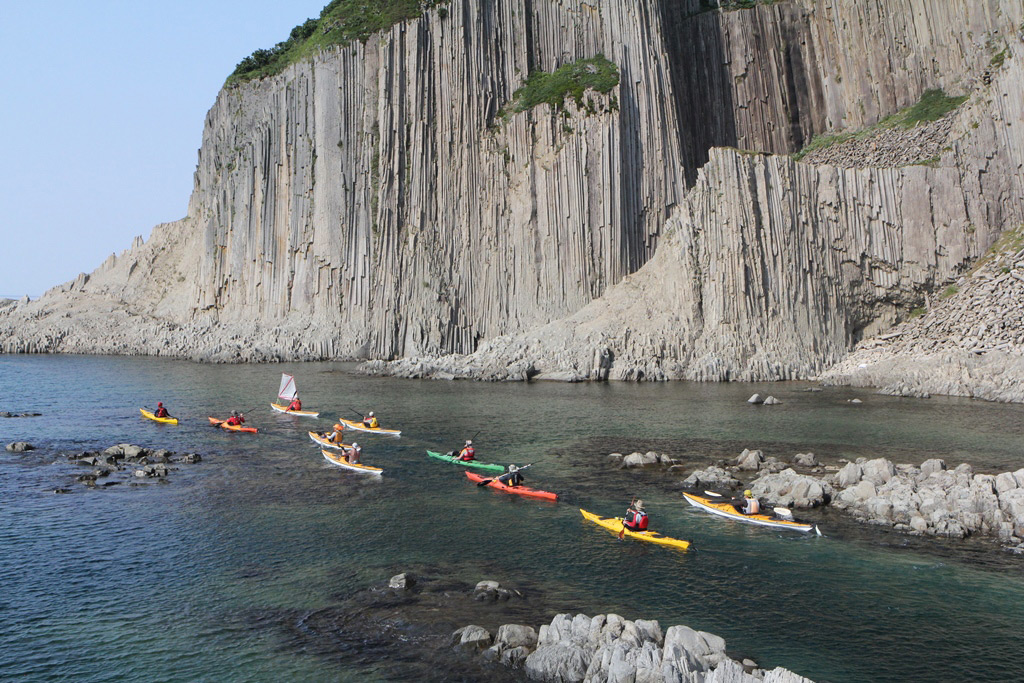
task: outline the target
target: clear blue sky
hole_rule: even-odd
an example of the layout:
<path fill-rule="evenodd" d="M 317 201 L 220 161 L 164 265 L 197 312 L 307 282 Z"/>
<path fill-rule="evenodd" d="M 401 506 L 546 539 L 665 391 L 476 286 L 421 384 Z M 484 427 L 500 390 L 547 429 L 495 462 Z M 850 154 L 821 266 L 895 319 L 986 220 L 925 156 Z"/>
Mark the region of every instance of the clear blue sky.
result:
<path fill-rule="evenodd" d="M 136 234 L 148 238 L 153 226 L 185 216 L 206 113 L 235 64 L 257 48 L 268 48 L 287 37 L 292 27 L 319 14 L 327 0 L 181 0 L 169 3 L 102 0 L 91 2 L 61 0 L 46 2 L 0 0 L 0 296 L 37 295 L 96 267 L 110 254 L 127 249 Z"/>

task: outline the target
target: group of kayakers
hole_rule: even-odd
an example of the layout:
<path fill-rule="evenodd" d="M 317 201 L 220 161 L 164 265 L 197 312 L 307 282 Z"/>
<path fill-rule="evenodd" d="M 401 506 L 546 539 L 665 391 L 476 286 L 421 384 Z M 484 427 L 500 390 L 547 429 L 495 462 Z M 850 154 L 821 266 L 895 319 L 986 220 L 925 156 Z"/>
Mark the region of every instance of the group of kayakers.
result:
<path fill-rule="evenodd" d="M 649 517 L 642 499 L 633 498 L 622 519 L 622 530 L 619 535 L 621 539 L 626 530 L 634 532 L 647 532 L 649 525 Z M 346 460 L 352 464 L 359 464 L 363 450 L 356 441 L 346 447 L 342 442 L 345 425 L 340 422 L 333 425 L 333 430 L 329 432 L 320 432 L 319 436 L 330 443 L 342 446 L 341 450 Z M 514 464 L 509 464 L 506 472 L 495 478 L 507 487 L 523 486 L 524 478 L 522 472 L 528 465 L 521 468 Z M 760 513 L 760 504 L 749 489 L 743 492 L 743 500 L 732 504 L 741 515 L 754 515 Z M 457 453 L 453 450 L 449 454 L 456 462 L 476 462 L 476 450 L 471 439 L 467 439 Z M 367 429 L 379 429 L 379 421 L 374 412 L 371 411 L 361 417 L 361 426 Z M 234 410 L 224 424 L 241 427 L 245 422 L 244 414 Z M 287 407 L 286 412 L 301 411 L 303 406 L 296 392 Z M 162 402 L 158 402 L 153 415 L 160 418 L 170 418 L 169 412 Z"/>

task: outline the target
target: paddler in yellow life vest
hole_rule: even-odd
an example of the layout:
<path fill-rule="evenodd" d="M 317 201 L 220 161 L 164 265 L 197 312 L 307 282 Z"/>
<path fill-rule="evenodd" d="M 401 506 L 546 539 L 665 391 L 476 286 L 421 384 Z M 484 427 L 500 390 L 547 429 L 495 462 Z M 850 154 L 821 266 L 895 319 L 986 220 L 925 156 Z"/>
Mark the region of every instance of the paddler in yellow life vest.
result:
<path fill-rule="evenodd" d="M 323 431 L 320 435 L 329 442 L 334 443 L 341 443 L 342 441 L 343 426 L 340 424 L 336 424 L 332 427 L 334 431 L 329 433 Z"/>
<path fill-rule="evenodd" d="M 753 496 L 751 490 L 744 490 L 744 498 L 742 506 L 737 506 L 739 512 L 745 515 L 749 515 L 758 514 L 760 511 L 760 504 L 758 499 Z"/>
<path fill-rule="evenodd" d="M 363 418 L 362 423 L 366 428 L 375 429 L 379 428 L 379 423 L 377 419 L 374 415 L 374 411 L 370 411 L 368 415 Z"/>

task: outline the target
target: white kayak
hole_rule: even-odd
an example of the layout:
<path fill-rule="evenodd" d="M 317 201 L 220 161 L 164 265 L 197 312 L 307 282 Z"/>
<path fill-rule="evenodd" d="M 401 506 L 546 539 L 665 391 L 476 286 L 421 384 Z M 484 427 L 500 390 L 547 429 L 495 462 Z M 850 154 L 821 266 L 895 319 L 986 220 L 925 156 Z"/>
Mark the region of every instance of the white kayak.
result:
<path fill-rule="evenodd" d="M 345 428 L 360 431 L 371 433 L 375 433 L 393 436 L 399 436 L 402 432 L 399 430 L 387 429 L 379 427 L 373 428 L 367 427 L 360 422 L 355 422 L 347 419 L 339 418 L 339 421 Z"/>
<path fill-rule="evenodd" d="M 359 472 L 381 476 L 384 471 L 380 468 L 374 467 L 362 464 L 350 463 L 346 456 L 332 453 L 322 449 L 322 453 L 325 459 L 332 464 L 336 465 L 343 468 Z"/>
<path fill-rule="evenodd" d="M 280 413 L 291 415 L 306 417 L 318 417 L 320 412 L 288 410 L 287 406 L 279 404 L 273 403 L 270 405 L 272 409 Z"/>

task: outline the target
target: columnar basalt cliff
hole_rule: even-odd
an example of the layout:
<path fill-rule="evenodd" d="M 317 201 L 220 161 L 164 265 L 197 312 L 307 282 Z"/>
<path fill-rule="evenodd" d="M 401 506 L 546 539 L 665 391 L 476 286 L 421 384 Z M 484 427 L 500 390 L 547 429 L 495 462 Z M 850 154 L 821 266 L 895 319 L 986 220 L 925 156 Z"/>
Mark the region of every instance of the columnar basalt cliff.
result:
<path fill-rule="evenodd" d="M 155 228 L 152 237 L 39 300 L 0 307 L 0 350 L 144 353 L 226 361 L 329 358 L 410 359 L 376 369 L 404 374 L 492 377 L 775 379 L 811 376 L 843 358 L 860 339 L 884 330 L 980 257 L 1004 229 L 1024 223 L 1024 131 L 1019 104 L 1024 9 L 1014 0 L 879 0 L 870 3 L 778 2 L 732 11 L 708 9 L 709 2 L 505 0 L 483 3 L 454 0 L 445 8 L 289 67 L 278 76 L 224 88 L 208 115 L 187 218 Z M 940 157 L 915 166 L 849 169 L 721 147 L 788 155 L 826 131 L 864 127 L 914 102 L 930 87 L 973 96 L 955 116 Z M 544 104 L 516 114 L 506 109 L 526 75 L 603 54 L 619 68 L 619 86 L 558 108 Z"/>

